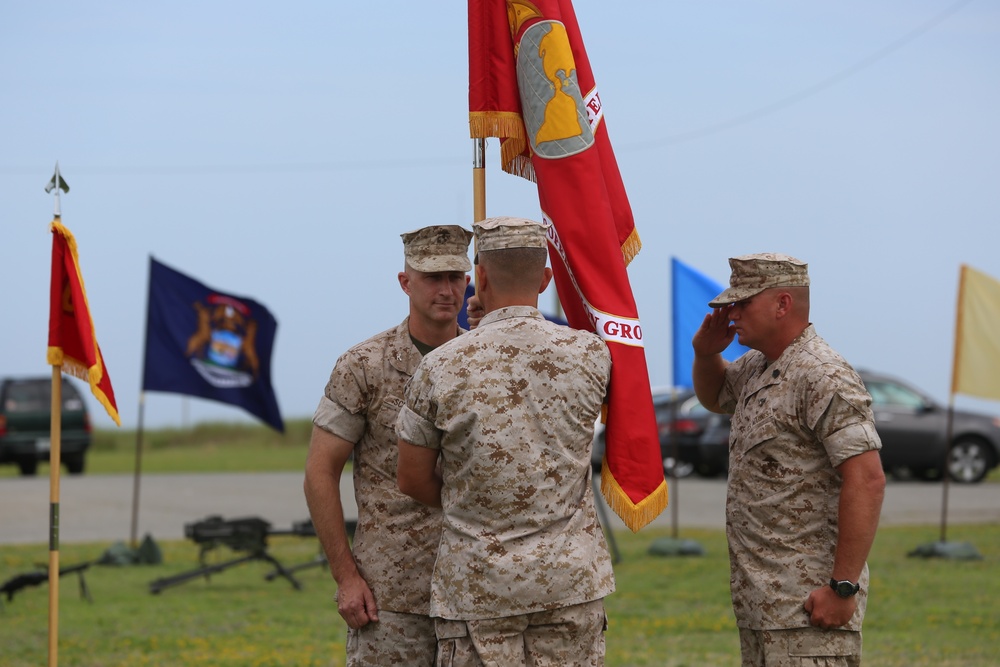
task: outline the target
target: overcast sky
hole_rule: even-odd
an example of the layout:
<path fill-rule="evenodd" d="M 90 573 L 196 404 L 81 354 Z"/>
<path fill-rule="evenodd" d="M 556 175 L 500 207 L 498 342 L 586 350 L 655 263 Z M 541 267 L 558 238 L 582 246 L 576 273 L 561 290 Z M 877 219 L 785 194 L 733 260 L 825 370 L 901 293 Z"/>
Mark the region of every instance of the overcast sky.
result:
<path fill-rule="evenodd" d="M 351 345 L 402 320 L 407 304 L 395 278 L 403 263 L 399 233 L 434 223 L 472 225 L 471 141 L 468 137 L 466 4 L 301 2 L 177 2 L 7 3 L 0 14 L 0 287 L 5 298 L 0 330 L 0 375 L 49 374 L 45 359 L 53 200 L 44 190 L 57 159 L 72 191 L 62 197 L 63 222 L 76 234 L 89 301 L 125 428 L 137 424 L 150 255 L 212 287 L 256 299 L 269 307 L 279 322 L 271 373 L 284 419 L 311 416 L 336 357 Z M 671 378 L 669 273 L 672 256 L 725 283 L 729 256 L 766 251 L 785 252 L 809 262 L 813 283 L 812 318 L 820 333 L 856 366 L 904 377 L 943 402 L 949 398 L 959 266 L 965 263 L 1000 279 L 1000 5 L 982 0 L 843 0 L 839 2 L 576 0 L 576 11 L 601 94 L 607 123 L 644 247 L 629 269 L 644 332 L 651 381 L 662 386 Z M 152 392 L 145 397 L 147 426 L 251 420 L 232 406 Z M 488 145 L 487 215 L 540 216 L 534 184 L 499 171 L 497 143 Z M 98 428 L 114 425 L 91 400 Z M 975 405 L 1000 413 L 995 402 Z"/>

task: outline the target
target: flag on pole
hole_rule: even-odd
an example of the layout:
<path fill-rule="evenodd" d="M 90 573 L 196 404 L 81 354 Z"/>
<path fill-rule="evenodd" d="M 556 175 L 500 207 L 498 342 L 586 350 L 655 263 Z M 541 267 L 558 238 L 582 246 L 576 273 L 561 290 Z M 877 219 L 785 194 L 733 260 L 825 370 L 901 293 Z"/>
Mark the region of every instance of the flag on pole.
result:
<path fill-rule="evenodd" d="M 543 218 L 551 224 L 548 234 L 557 291 L 570 326 L 597 332 L 608 344 L 613 362 L 606 425 L 606 453 L 601 489 L 610 506 L 634 532 L 651 521 L 665 509 L 668 497 L 643 346 L 642 329 L 625 267 L 641 247 L 630 207 L 603 120 L 603 109 L 570 0 L 469 0 L 470 61 L 470 130 L 473 138 L 500 137 L 502 169 L 536 182 Z"/>
<path fill-rule="evenodd" d="M 100 347 L 97 341 L 78 258 L 77 244 L 73 235 L 56 217 L 50 225 L 53 236 L 50 294 L 50 309 L 47 360 L 50 365 L 60 366 L 64 372 L 87 381 L 93 394 L 102 405 L 115 423 L 121 426 L 113 389 Z M 68 188 L 60 177 L 61 186 L 68 192 Z"/>
<path fill-rule="evenodd" d="M 267 308 L 251 299 L 221 292 L 150 258 L 150 269 L 145 358 L 142 385 L 145 390 L 191 395 L 240 407 L 278 431 L 284 432 L 283 422 L 271 383 L 270 365 L 277 323 Z"/>
<path fill-rule="evenodd" d="M 693 387 L 692 372 L 694 354 L 691 342 L 695 333 L 700 328 L 705 316 L 713 310 L 707 304 L 725 288 L 723 286 L 673 256 L 671 265 L 672 313 L 673 386 L 689 388 Z M 734 340 L 721 356 L 728 361 L 734 361 L 750 349 Z"/>
<path fill-rule="evenodd" d="M 1000 329 L 1000 281 L 964 264 L 961 268 L 957 314 L 952 387 L 951 392 L 1000 401 L 1000 384 L 996 381 L 1000 373 L 1000 338 L 997 333 Z"/>

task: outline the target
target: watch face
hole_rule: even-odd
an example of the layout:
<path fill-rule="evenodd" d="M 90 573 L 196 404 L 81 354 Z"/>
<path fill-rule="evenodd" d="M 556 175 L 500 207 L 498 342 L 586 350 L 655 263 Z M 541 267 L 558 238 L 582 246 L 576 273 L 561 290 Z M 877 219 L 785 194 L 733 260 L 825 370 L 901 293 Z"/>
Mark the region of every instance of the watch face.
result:
<path fill-rule="evenodd" d="M 848 598 L 856 594 L 859 587 L 848 581 L 840 581 L 836 583 L 835 589 L 838 595 L 843 598 Z"/>

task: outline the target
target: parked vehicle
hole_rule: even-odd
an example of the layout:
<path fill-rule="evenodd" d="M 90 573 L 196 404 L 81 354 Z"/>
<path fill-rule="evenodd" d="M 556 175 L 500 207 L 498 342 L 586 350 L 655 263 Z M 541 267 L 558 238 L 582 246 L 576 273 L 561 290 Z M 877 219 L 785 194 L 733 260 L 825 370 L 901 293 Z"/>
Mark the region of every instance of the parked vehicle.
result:
<path fill-rule="evenodd" d="M 698 463 L 699 439 L 711 414 L 699 403 L 692 390 L 662 388 L 654 388 L 652 394 L 654 408 L 665 475 L 676 478 L 689 476 L 697 469 Z M 592 457 L 595 472 L 599 471 L 605 450 L 604 427 L 601 423 L 596 426 Z"/>
<path fill-rule="evenodd" d="M 27 378 L 7 378 L 0 380 L 0 463 L 15 463 L 23 476 L 36 475 L 38 461 L 49 461 L 51 442 L 51 377 L 31 377 Z M 71 474 L 80 474 L 84 471 L 86 454 L 91 444 L 91 427 L 86 405 L 78 390 L 68 378 L 63 377 L 61 384 L 61 427 L 60 448 L 61 460 Z"/>
<path fill-rule="evenodd" d="M 1000 461 L 1000 417 L 954 409 L 950 452 L 946 451 L 948 408 L 939 404 L 918 389 L 894 377 L 867 371 L 858 371 L 871 396 L 876 429 L 882 442 L 881 456 L 883 467 L 895 477 L 912 477 L 928 480 L 941 480 L 945 467 L 951 480 L 962 483 L 980 482 Z M 701 471 L 717 474 L 728 470 L 728 459 L 730 420 L 728 415 L 714 415 L 707 424 L 698 446 Z"/>
<path fill-rule="evenodd" d="M 873 399 L 876 426 L 883 443 L 882 456 L 883 466 L 897 476 L 906 469 L 915 477 L 925 479 L 939 479 L 943 477 L 942 465 L 945 460 L 948 408 L 937 403 L 917 389 L 891 377 L 862 371 L 862 377 Z M 980 482 L 1000 461 L 1000 417 L 960 410 L 953 410 L 951 446 L 945 466 L 951 479 L 964 483 Z"/>

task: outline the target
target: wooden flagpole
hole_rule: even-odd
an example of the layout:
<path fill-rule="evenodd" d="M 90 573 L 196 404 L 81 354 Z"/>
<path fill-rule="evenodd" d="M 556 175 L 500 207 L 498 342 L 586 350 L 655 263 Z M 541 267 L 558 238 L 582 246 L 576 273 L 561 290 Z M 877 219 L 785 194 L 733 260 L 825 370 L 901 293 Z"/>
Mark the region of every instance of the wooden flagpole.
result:
<path fill-rule="evenodd" d="M 473 193 L 474 199 L 473 203 L 474 213 L 473 222 L 478 222 L 486 218 L 486 202 L 485 143 L 485 138 L 475 138 L 473 142 Z"/>
<path fill-rule="evenodd" d="M 59 514 L 60 492 L 62 384 L 61 373 L 62 369 L 61 364 L 53 364 L 52 369 L 51 384 L 50 437 L 50 502 L 49 525 L 49 563 L 48 567 L 49 601 L 48 666 L 55 667 L 58 663 L 59 582 L 60 578 L 59 549 Z M 57 162 L 53 178 L 55 195 L 54 219 L 59 220 L 61 216 L 60 200 L 61 178 Z"/>
<path fill-rule="evenodd" d="M 50 441 L 50 514 L 48 578 L 49 584 L 49 655 L 48 666 L 53 667 L 58 664 L 59 574 L 60 569 L 59 558 L 59 512 L 60 490 L 61 438 L 61 365 L 52 365 Z"/>

